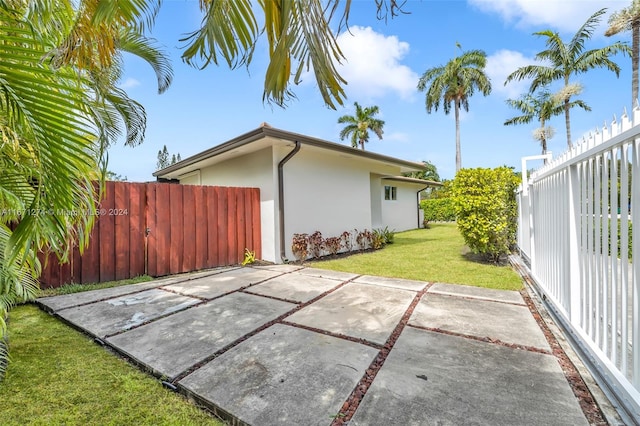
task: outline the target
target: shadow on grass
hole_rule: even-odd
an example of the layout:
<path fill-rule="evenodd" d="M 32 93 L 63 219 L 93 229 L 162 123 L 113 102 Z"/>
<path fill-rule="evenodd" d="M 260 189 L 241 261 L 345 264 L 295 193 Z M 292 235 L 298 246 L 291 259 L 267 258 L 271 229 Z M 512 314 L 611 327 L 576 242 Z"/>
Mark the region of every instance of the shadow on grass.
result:
<path fill-rule="evenodd" d="M 461 253 L 461 257 L 465 260 L 474 263 L 483 265 L 496 266 L 506 266 L 509 264 L 507 255 L 502 257 L 497 263 L 492 260 L 481 254 L 471 252 L 471 250 L 466 246 L 464 246 Z"/>

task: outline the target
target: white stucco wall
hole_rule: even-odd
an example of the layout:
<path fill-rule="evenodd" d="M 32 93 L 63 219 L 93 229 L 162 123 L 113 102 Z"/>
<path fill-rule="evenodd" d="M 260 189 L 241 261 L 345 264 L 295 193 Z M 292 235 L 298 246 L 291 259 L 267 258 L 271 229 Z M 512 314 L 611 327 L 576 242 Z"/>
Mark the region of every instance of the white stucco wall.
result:
<path fill-rule="evenodd" d="M 295 260 L 291 248 L 291 244 L 294 233 L 305 233 L 310 234 L 319 230 L 325 238 L 339 236 L 345 231 L 372 229 L 370 170 L 365 164 L 332 151 L 320 150 L 303 145 L 301 149 L 284 167 L 285 219 L 285 247 L 287 259 Z"/>
<path fill-rule="evenodd" d="M 310 233 L 320 231 L 324 238 L 339 236 L 345 231 L 351 232 L 384 227 L 398 231 L 417 228 L 417 185 L 385 180 L 383 176 L 400 174 L 399 166 L 302 144 L 300 150 L 284 166 L 284 212 L 285 216 L 284 243 L 285 259 L 295 260 L 291 248 L 294 233 Z M 217 163 L 186 174 L 179 180 L 184 184 L 192 184 L 247 187 L 260 188 L 262 240 L 262 259 L 281 264 L 278 186 L 278 163 L 293 150 L 293 142 L 276 142 L 275 145 Z M 398 188 L 396 201 L 384 201 L 384 185 L 392 185 Z"/>
<path fill-rule="evenodd" d="M 382 180 L 379 196 L 382 201 L 382 227 L 387 226 L 390 230 L 401 231 L 418 228 L 418 198 L 417 191 L 422 188 L 413 184 L 407 184 L 402 182 L 387 180 Z M 396 200 L 384 200 L 384 186 L 393 186 L 397 188 L 397 195 Z"/>
<path fill-rule="evenodd" d="M 275 242 L 277 238 L 275 222 L 278 220 L 276 215 L 277 209 L 274 192 L 277 187 L 273 172 L 273 157 L 272 148 L 269 147 L 261 150 L 201 169 L 200 174 L 200 184 L 207 185 L 238 187 L 256 187 L 260 189 L 261 213 L 262 259 L 275 262 L 279 256 L 276 250 Z M 193 177 L 188 176 L 185 180 L 181 179 L 180 184 L 198 184 Z"/>
<path fill-rule="evenodd" d="M 380 196 L 382 189 L 381 175 L 374 174 L 370 174 L 370 191 L 371 213 L 371 227 L 374 229 L 383 227 L 382 210 L 382 205 L 383 197 Z"/>

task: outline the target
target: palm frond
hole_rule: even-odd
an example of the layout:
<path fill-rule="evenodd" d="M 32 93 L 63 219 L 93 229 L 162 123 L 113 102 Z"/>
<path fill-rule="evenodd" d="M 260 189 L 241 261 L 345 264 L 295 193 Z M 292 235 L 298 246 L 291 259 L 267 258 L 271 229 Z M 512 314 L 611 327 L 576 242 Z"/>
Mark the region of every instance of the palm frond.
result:
<path fill-rule="evenodd" d="M 180 41 L 189 43 L 183 52 L 182 59 L 188 64 L 203 69 L 212 62 L 218 66 L 220 56 L 226 61 L 229 67 L 234 68 L 240 65 L 248 64 L 252 55 L 258 33 L 258 24 L 253 13 L 250 0 L 201 0 L 200 6 L 205 15 L 200 29 L 189 34 Z"/>
<path fill-rule="evenodd" d="M 567 49 L 572 58 L 577 58 L 584 49 L 585 40 L 590 40 L 602 16 L 606 13 L 607 9 L 606 8 L 602 8 L 590 16 L 576 33 L 568 44 Z"/>
<path fill-rule="evenodd" d="M 169 57 L 160 48 L 156 46 L 156 40 L 148 38 L 137 31 L 128 28 L 120 30 L 118 42 L 118 46 L 121 51 L 130 53 L 146 61 L 153 69 L 156 75 L 158 84 L 158 93 L 161 94 L 165 92 L 171 84 L 173 77 L 173 71 Z"/>

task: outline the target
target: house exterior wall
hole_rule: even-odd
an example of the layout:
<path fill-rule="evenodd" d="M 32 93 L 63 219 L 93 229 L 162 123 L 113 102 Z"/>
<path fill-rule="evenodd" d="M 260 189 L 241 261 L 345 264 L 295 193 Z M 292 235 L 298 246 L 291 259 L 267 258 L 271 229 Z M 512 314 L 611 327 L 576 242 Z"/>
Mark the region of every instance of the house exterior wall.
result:
<path fill-rule="evenodd" d="M 300 149 L 283 167 L 284 219 L 284 247 L 285 260 L 296 260 L 290 247 L 295 233 L 311 234 L 319 230 L 325 238 L 339 236 L 346 231 L 351 232 L 386 227 L 399 231 L 416 228 L 418 224 L 417 215 L 417 185 L 385 180 L 383 176 L 400 174 L 400 167 L 355 156 L 302 144 Z M 293 143 L 275 143 L 268 147 L 216 163 L 178 177 L 181 184 L 193 184 L 244 187 L 255 187 L 260 188 L 262 244 L 262 259 L 281 264 L 279 195 L 278 186 L 278 164 L 295 148 Z M 384 200 L 384 185 L 397 186 L 397 199 L 392 201 Z"/>
<path fill-rule="evenodd" d="M 371 212 L 370 171 L 366 164 L 351 158 L 347 158 L 334 152 L 320 150 L 302 146 L 301 150 L 284 166 L 285 220 L 285 250 L 287 259 L 295 260 L 291 248 L 294 233 L 305 233 L 310 234 L 319 230 L 324 237 L 340 236 L 345 231 L 352 232 L 356 230 L 371 229 Z"/>
<path fill-rule="evenodd" d="M 241 187 L 256 187 L 260 189 L 261 226 L 262 240 L 262 259 L 275 262 L 279 256 L 276 249 L 277 231 L 276 225 L 277 221 L 277 183 L 274 177 L 273 156 L 272 147 L 264 149 L 235 158 L 201 169 L 199 173 L 200 183 L 195 182 L 192 174 L 186 175 L 184 180 L 180 179 L 180 184 L 194 184 Z"/>
<path fill-rule="evenodd" d="M 418 197 L 417 193 L 420 188 L 414 184 L 408 184 L 398 181 L 382 180 L 379 196 L 382 201 L 382 226 L 388 226 L 389 230 L 394 230 L 398 232 L 418 228 Z M 384 187 L 389 186 L 396 187 L 396 200 L 385 200 Z"/>
<path fill-rule="evenodd" d="M 371 211 L 371 227 L 374 229 L 383 227 L 382 210 L 383 191 L 381 175 L 374 174 L 370 174 L 370 189 Z"/>

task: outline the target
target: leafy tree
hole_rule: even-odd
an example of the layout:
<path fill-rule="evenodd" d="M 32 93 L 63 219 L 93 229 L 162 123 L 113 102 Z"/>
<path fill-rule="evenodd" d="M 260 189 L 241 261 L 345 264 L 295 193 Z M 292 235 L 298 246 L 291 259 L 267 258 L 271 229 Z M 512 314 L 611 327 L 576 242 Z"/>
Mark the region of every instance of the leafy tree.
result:
<path fill-rule="evenodd" d="M 584 51 L 585 42 L 590 39 L 595 29 L 606 9 L 602 9 L 590 16 L 568 43 L 563 42 L 558 33 L 547 30 L 534 33 L 534 35 L 545 37 L 547 49 L 538 53 L 535 58 L 544 64 L 529 65 L 519 68 L 507 77 L 505 84 L 511 81 L 532 78 L 529 93 L 535 93 L 537 89 L 557 80 L 562 80 L 564 87 L 559 94 L 562 98 L 565 116 L 567 142 L 568 148 L 572 147 L 570 124 L 570 108 L 578 104 L 571 104 L 571 97 L 579 93 L 578 86 L 570 84 L 570 77 L 595 68 L 606 68 L 619 76 L 620 67 L 609 58 L 619 52 L 628 53 L 629 48 L 626 44 L 619 42 L 601 48 Z"/>
<path fill-rule="evenodd" d="M 106 180 L 111 181 L 116 181 L 125 182 L 128 180 L 126 176 L 123 176 L 112 171 L 107 171 L 106 174 Z"/>
<path fill-rule="evenodd" d="M 142 108 L 117 87 L 122 51 L 136 51 L 154 67 L 159 80 L 169 85 L 171 74 L 167 59 L 139 30 L 140 5 L 127 2 L 77 2 L 69 0 L 0 2 L 0 119 L 0 132 L 3 142 L 0 149 L 0 378 L 6 364 L 6 320 L 10 306 L 35 297 L 41 266 L 36 254 L 43 249 L 56 253 L 63 261 L 76 241 L 82 250 L 86 246 L 95 215 L 81 213 L 93 211 L 100 195 L 93 182 L 104 178 L 105 148 L 125 129 L 130 145 L 139 141 L 145 122 Z"/>
<path fill-rule="evenodd" d="M 486 96 L 491 93 L 491 83 L 484 71 L 486 64 L 486 55 L 484 51 L 478 50 L 464 51 L 445 65 L 427 69 L 420 79 L 417 86 L 420 91 L 426 91 L 426 109 L 428 114 L 433 110 L 437 111 L 442 100 L 445 114 L 449 114 L 452 103 L 454 108 L 456 131 L 456 172 L 461 169 L 460 126 L 460 109 L 469 110 L 469 98 L 474 94 L 476 89 Z M 458 43 L 456 47 L 461 48 Z"/>
<path fill-rule="evenodd" d="M 157 167 L 156 165 L 157 170 L 160 170 L 165 168 L 169 166 L 169 154 L 166 145 L 164 145 L 162 150 L 159 150 L 157 156 Z"/>
<path fill-rule="evenodd" d="M 507 104 L 523 113 L 523 115 L 513 117 L 505 121 L 503 125 L 530 124 L 534 119 L 539 122 L 539 126 L 533 133 L 534 139 L 540 142 L 542 149 L 542 154 L 546 154 L 547 150 L 547 140 L 553 137 L 554 133 L 553 127 L 545 125 L 552 117 L 562 114 L 564 110 L 563 101 L 556 96 L 552 95 L 546 86 L 534 94 L 529 93 L 516 100 L 508 99 Z M 575 100 L 571 102 L 571 107 L 578 105 L 589 112 L 590 108 L 580 100 Z"/>
<path fill-rule="evenodd" d="M 347 124 L 340 133 L 340 139 L 343 140 L 350 136 L 352 147 L 357 148 L 359 143 L 363 151 L 365 148 L 365 143 L 369 141 L 369 131 L 374 132 L 382 140 L 384 121 L 373 117 L 379 113 L 379 106 L 374 106 L 363 108 L 356 102 L 354 103 L 356 110 L 354 115 L 343 115 L 338 120 L 338 124 Z"/>
<path fill-rule="evenodd" d="M 638 103 L 638 72 L 640 53 L 640 0 L 633 0 L 630 6 L 613 13 L 610 17 L 608 22 L 609 26 L 605 33 L 608 37 L 619 33 L 623 31 L 631 31 L 632 35 L 632 45 L 631 49 L 632 67 L 632 108 Z"/>
<path fill-rule="evenodd" d="M 166 145 L 164 145 L 162 150 L 159 150 L 157 156 L 157 170 L 160 170 L 170 166 L 182 160 L 179 154 L 173 154 L 170 159 L 168 150 Z"/>
<path fill-rule="evenodd" d="M 434 199 L 438 199 L 449 198 L 451 197 L 451 188 L 453 181 L 451 180 L 443 180 L 441 187 L 432 188 L 428 198 Z"/>
<path fill-rule="evenodd" d="M 417 172 L 413 172 L 405 173 L 404 176 L 411 177 L 425 180 L 429 180 L 439 182 L 440 178 L 438 173 L 437 168 L 434 164 L 428 161 L 423 161 L 424 168 Z"/>

